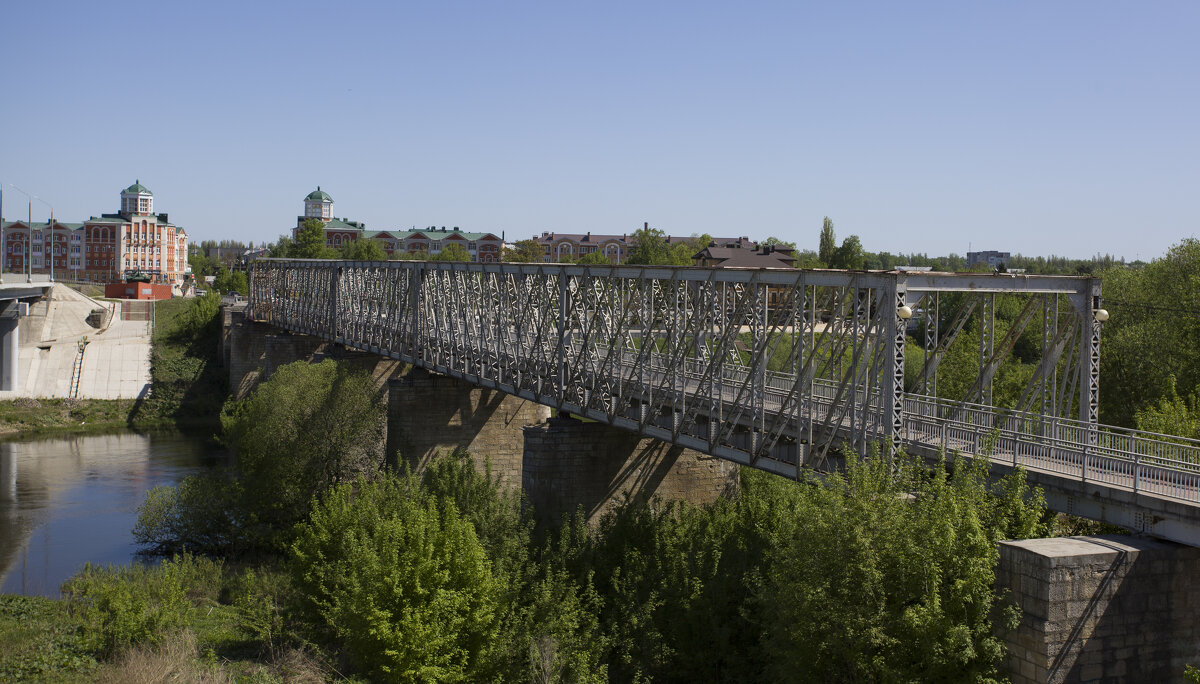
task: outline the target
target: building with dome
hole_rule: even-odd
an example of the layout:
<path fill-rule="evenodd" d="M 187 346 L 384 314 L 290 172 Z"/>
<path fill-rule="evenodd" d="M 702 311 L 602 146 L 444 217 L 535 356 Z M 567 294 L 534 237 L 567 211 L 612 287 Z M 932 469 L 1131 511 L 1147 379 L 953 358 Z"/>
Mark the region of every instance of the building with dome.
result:
<path fill-rule="evenodd" d="M 120 192 L 120 211 L 94 216 L 83 222 L 70 223 L 57 221 L 37 222 L 0 220 L 3 231 L 3 263 L 7 271 L 54 275 L 57 279 L 112 283 L 134 272 L 148 275 L 153 282 L 173 284 L 181 283 L 190 271 L 187 261 L 189 237 L 184 229 L 171 223 L 166 213 L 154 213 L 154 194 L 140 180 Z"/>
<path fill-rule="evenodd" d="M 431 227 L 423 230 L 398 230 L 392 229 L 373 231 L 367 230 L 365 223 L 344 218 L 335 218 L 332 213 L 333 198 L 319 187 L 304 198 L 304 214 L 297 217 L 296 227 L 292 230 L 294 240 L 306 220 L 315 219 L 324 222 L 325 243 L 328 248 L 339 249 L 349 242 L 360 239 L 374 239 L 390 258 L 400 252 L 416 255 L 436 256 L 445 247 L 451 244 L 460 244 L 471 256 L 472 262 L 493 263 L 501 261 L 503 237 L 491 233 L 462 231 L 456 227 L 452 229 Z"/>

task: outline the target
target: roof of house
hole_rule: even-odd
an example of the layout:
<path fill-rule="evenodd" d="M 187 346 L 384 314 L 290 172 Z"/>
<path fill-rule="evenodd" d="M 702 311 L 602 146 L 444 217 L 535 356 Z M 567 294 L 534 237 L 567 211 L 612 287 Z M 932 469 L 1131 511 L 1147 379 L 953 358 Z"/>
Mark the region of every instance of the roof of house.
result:
<path fill-rule="evenodd" d="M 555 243 L 561 241 L 567 241 L 579 243 L 595 243 L 600 244 L 613 241 L 630 244 L 636 243 L 635 234 L 609 234 L 587 233 L 582 234 L 549 232 L 533 238 L 536 242 L 545 243 Z M 717 237 L 710 239 L 720 246 L 733 245 L 748 248 L 754 244 L 748 237 Z M 695 240 L 695 237 L 664 236 L 667 243 L 673 245 Z"/>
<path fill-rule="evenodd" d="M 693 259 L 715 260 L 714 267 L 789 268 L 794 268 L 795 257 L 792 250 L 788 248 L 765 248 L 753 250 L 736 247 L 709 247 L 694 255 Z"/>
<path fill-rule="evenodd" d="M 0 223 L 5 229 L 19 225 L 23 227 L 30 225 L 35 229 L 45 229 L 51 223 L 34 221 L 32 223 L 22 220 L 4 221 Z M 61 226 L 70 230 L 76 230 L 82 228 L 84 224 L 68 222 L 54 221 L 55 225 Z"/>
<path fill-rule="evenodd" d="M 385 233 L 398 240 L 404 240 L 414 236 L 418 236 L 433 240 L 443 240 L 455 238 L 471 241 L 490 239 L 499 240 L 500 238 L 491 233 L 481 232 L 451 231 L 407 230 L 382 230 L 378 231 L 363 231 L 362 238 L 373 238 Z"/>

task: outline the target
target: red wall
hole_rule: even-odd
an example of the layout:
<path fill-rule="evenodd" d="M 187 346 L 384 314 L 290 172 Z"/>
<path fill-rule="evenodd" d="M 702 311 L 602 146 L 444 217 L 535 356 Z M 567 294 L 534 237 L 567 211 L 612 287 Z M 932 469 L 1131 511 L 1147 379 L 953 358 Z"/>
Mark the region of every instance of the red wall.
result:
<path fill-rule="evenodd" d="M 111 298 L 134 299 L 150 300 L 167 299 L 172 298 L 172 287 L 168 284 L 136 283 L 114 283 L 105 285 L 105 297 Z"/>

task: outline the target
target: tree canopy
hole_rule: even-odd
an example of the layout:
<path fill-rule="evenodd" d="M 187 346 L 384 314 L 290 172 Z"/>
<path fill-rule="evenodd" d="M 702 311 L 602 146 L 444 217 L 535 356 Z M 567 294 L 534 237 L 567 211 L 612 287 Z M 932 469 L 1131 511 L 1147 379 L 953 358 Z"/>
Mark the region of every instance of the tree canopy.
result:
<path fill-rule="evenodd" d="M 833 263 L 836 246 L 836 241 L 833 222 L 827 215 L 823 220 L 823 226 L 820 235 L 819 241 L 818 258 L 821 263 L 828 267 Z"/>
<path fill-rule="evenodd" d="M 363 238 L 346 242 L 340 250 L 342 259 L 361 261 L 382 261 L 387 260 L 387 255 L 377 241 L 367 238 Z"/>
<path fill-rule="evenodd" d="M 540 263 L 543 259 L 543 248 L 535 239 L 526 239 L 516 242 L 513 248 L 505 248 L 503 256 L 503 260 L 507 262 L 522 263 Z"/>
<path fill-rule="evenodd" d="M 340 255 L 338 251 L 326 246 L 326 241 L 323 223 L 316 219 L 308 219 L 303 222 L 294 242 L 289 246 L 289 258 L 322 259 L 338 258 Z"/>
<path fill-rule="evenodd" d="M 456 242 L 450 242 L 441 249 L 440 253 L 433 257 L 433 260 L 438 261 L 467 262 L 471 261 L 471 257 L 469 252 L 466 247 Z"/>

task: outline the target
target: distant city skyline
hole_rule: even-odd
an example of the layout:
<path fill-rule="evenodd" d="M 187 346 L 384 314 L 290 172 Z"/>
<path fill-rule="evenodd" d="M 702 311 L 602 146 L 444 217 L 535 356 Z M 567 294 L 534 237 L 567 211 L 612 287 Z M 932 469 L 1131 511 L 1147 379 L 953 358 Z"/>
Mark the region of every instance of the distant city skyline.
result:
<path fill-rule="evenodd" d="M 27 200 L 8 183 L 43 198 L 62 222 L 114 211 L 118 192 L 138 179 L 155 193 L 156 208 L 199 240 L 272 241 L 290 232 L 306 195 L 319 185 L 334 198 L 333 213 L 378 229 L 444 226 L 505 235 L 511 241 L 554 232 L 633 233 L 646 222 L 670 234 L 775 236 L 815 250 L 823 216 L 833 218 L 839 240 L 855 233 L 868 251 L 963 255 L 970 249 L 1085 258 L 1099 253 L 1149 261 L 1200 228 L 1200 4 L 1180 1 L 1136 5 L 1020 2 L 996 4 L 607 3 L 589 6 L 513 3 L 234 4 L 20 2 L 4 8 L 6 51 L 0 62 L 0 170 L 6 220 L 25 219 Z M 34 220 L 47 219 L 47 205 L 34 201 Z"/>

